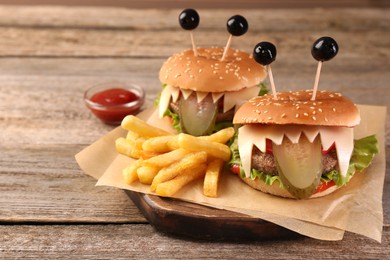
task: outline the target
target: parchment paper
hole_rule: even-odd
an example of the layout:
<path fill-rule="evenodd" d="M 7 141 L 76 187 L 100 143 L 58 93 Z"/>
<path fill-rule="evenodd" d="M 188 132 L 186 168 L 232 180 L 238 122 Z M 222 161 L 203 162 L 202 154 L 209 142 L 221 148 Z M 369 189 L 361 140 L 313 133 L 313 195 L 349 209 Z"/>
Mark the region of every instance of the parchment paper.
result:
<path fill-rule="evenodd" d="M 355 128 L 355 139 L 373 134 L 377 135 L 380 151 L 368 169 L 363 173 L 357 173 L 346 186 L 327 196 L 321 198 L 306 200 L 296 200 L 279 198 L 262 193 L 253 189 L 239 180 L 234 174 L 224 173 L 221 177 L 218 198 L 210 198 L 203 196 L 202 181 L 190 184 L 173 197 L 196 203 L 237 212 L 266 220 L 313 238 L 325 240 L 341 240 L 345 231 L 353 232 L 381 242 L 383 219 L 382 199 L 385 170 L 385 142 L 384 138 L 386 111 L 385 107 L 359 105 L 362 120 L 360 125 Z M 77 154 L 76 159 L 80 167 L 85 173 L 98 179 L 97 185 L 104 185 L 151 194 L 149 187 L 138 182 L 128 185 L 123 182 L 121 173 L 123 168 L 130 164 L 133 160 L 125 156 L 117 154 L 115 150 L 115 139 L 121 136 L 125 136 L 126 132 L 119 127 L 111 132 Z M 171 129 L 165 120 L 158 119 L 153 110 L 149 109 L 139 116 L 160 128 Z"/>

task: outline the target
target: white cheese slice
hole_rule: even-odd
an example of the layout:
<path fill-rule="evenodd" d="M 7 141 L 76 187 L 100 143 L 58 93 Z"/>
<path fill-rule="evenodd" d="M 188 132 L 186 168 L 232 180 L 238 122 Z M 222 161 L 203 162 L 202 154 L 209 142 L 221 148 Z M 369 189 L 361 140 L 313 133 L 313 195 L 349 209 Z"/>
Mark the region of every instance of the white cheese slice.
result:
<path fill-rule="evenodd" d="M 175 87 L 173 87 L 170 89 L 172 92 L 172 102 L 177 102 L 178 99 L 180 95 L 180 89 Z"/>
<path fill-rule="evenodd" d="M 202 92 L 198 91 L 196 92 L 197 96 L 197 102 L 199 103 L 203 101 L 209 93 L 210 92 Z"/>
<path fill-rule="evenodd" d="M 321 129 L 321 142 L 324 143 L 324 149 L 328 148 L 334 143 L 335 143 L 338 162 L 341 174 L 345 177 L 348 170 L 349 166 L 350 159 L 353 151 L 354 145 L 354 140 L 353 128 L 341 127 L 331 127 L 328 129 L 324 127 L 326 129 Z"/>
<path fill-rule="evenodd" d="M 225 93 L 224 98 L 224 102 L 223 106 L 224 110 L 223 111 L 224 113 L 236 106 L 236 109 L 251 98 L 257 96 L 259 92 L 259 88 L 258 86 L 254 86 L 254 87 L 245 88 L 239 91 L 227 92 Z"/>
<path fill-rule="evenodd" d="M 238 138 L 237 143 L 239 148 L 239 152 L 242 165 L 243 166 L 246 177 L 250 177 L 251 163 L 252 156 L 253 144 L 254 143 L 249 140 L 257 140 L 252 137 L 254 137 L 256 132 L 248 125 L 244 127 L 240 127 L 238 130 Z M 265 148 L 265 143 L 264 145 L 264 150 Z M 260 145 L 262 144 L 260 141 Z M 259 149 L 261 149 L 260 146 Z"/>
<path fill-rule="evenodd" d="M 191 90 L 185 90 L 181 89 L 181 92 L 185 100 L 187 100 L 190 95 L 191 95 L 193 91 Z"/>
<path fill-rule="evenodd" d="M 212 98 L 214 103 L 216 103 L 223 95 L 224 97 L 224 93 L 222 92 L 220 93 L 212 93 Z"/>
<path fill-rule="evenodd" d="M 295 144 L 298 143 L 302 133 L 302 131 L 301 127 L 297 127 L 296 125 L 290 125 L 287 130 L 284 131 L 285 136 L 293 143 Z"/>
<path fill-rule="evenodd" d="M 160 95 L 159 108 L 159 117 L 162 118 L 165 112 L 169 105 L 171 98 L 173 90 L 172 90 L 174 87 L 167 85 L 162 91 Z"/>
<path fill-rule="evenodd" d="M 261 151 L 266 152 L 266 139 L 270 139 L 276 144 L 281 144 L 285 135 L 289 139 L 294 143 L 297 143 L 302 133 L 307 137 L 310 142 L 313 142 L 315 138 L 319 135 L 324 150 L 328 149 L 335 143 L 339 167 L 341 175 L 346 176 L 347 170 L 348 172 L 349 163 L 352 153 L 354 144 L 353 137 L 353 128 L 341 127 L 310 126 L 298 125 L 261 125 L 263 126 L 249 124 L 239 128 L 238 133 L 238 139 L 239 151 L 242 164 L 246 177 L 250 177 L 252 152 L 254 145 Z"/>
<path fill-rule="evenodd" d="M 235 106 L 236 111 L 240 106 L 251 98 L 258 95 L 259 90 L 258 86 L 253 86 L 255 87 L 246 88 L 239 91 L 228 92 L 212 93 L 213 102 L 215 103 L 224 96 L 224 112 L 226 112 Z M 193 92 L 193 90 L 184 90 L 173 86 L 167 85 L 163 90 L 160 97 L 159 108 L 159 117 L 162 118 L 171 101 L 176 102 L 181 94 L 186 101 Z M 210 92 L 196 92 L 197 96 L 197 102 L 199 103 L 205 99 Z"/>
<path fill-rule="evenodd" d="M 303 127 L 303 129 L 302 130 L 305 135 L 309 141 L 310 142 L 312 143 L 317 136 L 318 134 L 318 128 L 316 127 Z"/>

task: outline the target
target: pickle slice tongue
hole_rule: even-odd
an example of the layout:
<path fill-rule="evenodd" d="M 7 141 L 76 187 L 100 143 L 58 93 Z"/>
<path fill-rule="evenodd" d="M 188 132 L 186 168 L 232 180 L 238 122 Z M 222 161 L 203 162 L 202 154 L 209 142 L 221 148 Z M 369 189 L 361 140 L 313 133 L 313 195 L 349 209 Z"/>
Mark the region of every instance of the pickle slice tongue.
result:
<path fill-rule="evenodd" d="M 198 103 L 196 93 L 192 93 L 186 100 L 182 95 L 179 101 L 179 109 L 180 121 L 181 127 L 183 132 L 196 136 L 199 136 L 211 134 L 213 132 L 218 111 L 218 106 L 214 103 L 210 94 L 205 97 L 202 101 Z"/>
<path fill-rule="evenodd" d="M 306 137 L 302 135 L 298 143 L 294 144 L 287 138 L 284 139 L 281 145 L 277 145 L 273 144 L 273 151 L 280 178 L 288 192 L 296 198 L 301 199 L 309 198 L 313 194 L 314 194 L 320 182 L 322 173 L 322 161 L 321 144 L 318 137 L 311 143 Z"/>

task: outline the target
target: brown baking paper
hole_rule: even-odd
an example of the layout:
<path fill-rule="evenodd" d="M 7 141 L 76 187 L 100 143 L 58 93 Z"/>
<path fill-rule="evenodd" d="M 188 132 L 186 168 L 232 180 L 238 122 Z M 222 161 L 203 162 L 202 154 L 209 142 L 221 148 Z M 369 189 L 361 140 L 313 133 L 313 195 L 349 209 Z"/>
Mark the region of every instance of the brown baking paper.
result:
<path fill-rule="evenodd" d="M 385 107 L 359 105 L 362 121 L 355 129 L 355 140 L 376 133 L 380 147 L 379 153 L 375 157 L 369 168 L 363 173 L 357 173 L 346 186 L 327 196 L 321 198 L 306 200 L 296 200 L 280 198 L 257 191 L 237 179 L 235 175 L 225 172 L 221 177 L 218 198 L 209 198 L 203 195 L 203 189 L 201 180 L 185 187 L 173 197 L 191 202 L 241 213 L 266 220 L 287 228 L 304 235 L 318 239 L 327 240 L 341 240 L 345 231 L 353 232 L 381 242 L 383 219 L 382 199 L 385 170 L 385 142 L 384 138 L 386 111 Z M 118 127 L 76 155 L 76 159 L 80 167 L 85 173 L 98 179 L 97 185 L 105 185 L 150 194 L 149 185 L 144 185 L 137 182 L 130 185 L 125 184 L 122 179 L 122 170 L 134 160 L 116 153 L 115 146 L 115 139 L 126 135 L 126 131 Z M 154 110 L 150 109 L 140 114 L 140 117 L 151 123 L 167 130 L 172 128 L 165 121 L 157 118 Z"/>

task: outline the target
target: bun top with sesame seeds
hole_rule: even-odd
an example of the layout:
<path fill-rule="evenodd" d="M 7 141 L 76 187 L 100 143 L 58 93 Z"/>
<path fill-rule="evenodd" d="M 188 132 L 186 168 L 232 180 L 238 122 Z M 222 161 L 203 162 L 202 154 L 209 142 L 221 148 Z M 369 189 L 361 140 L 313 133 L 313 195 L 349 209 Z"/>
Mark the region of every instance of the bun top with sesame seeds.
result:
<path fill-rule="evenodd" d="M 354 127 L 360 123 L 360 115 L 357 106 L 350 100 L 343 96 L 339 93 L 326 91 L 319 91 L 314 101 L 311 100 L 312 94 L 312 90 L 300 90 L 302 91 L 279 92 L 275 100 L 272 95 L 256 96 L 240 107 L 240 109 L 235 113 L 233 124 L 248 124 L 252 123 L 271 124 L 291 124 L 312 125 L 335 126 Z"/>
<path fill-rule="evenodd" d="M 248 53 L 233 49 L 229 49 L 224 61 L 220 61 L 224 50 L 223 48 L 197 48 L 198 56 L 194 55 L 193 50 L 188 50 L 175 54 L 166 60 L 160 70 L 159 77 L 161 82 L 172 86 L 195 91 L 210 92 L 216 92 L 237 91 L 247 87 L 252 87 L 260 83 L 266 76 L 266 72 L 264 67 L 256 62 Z"/>

